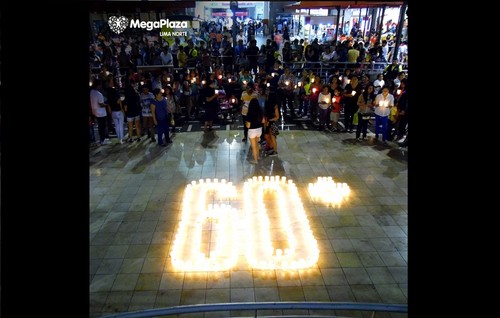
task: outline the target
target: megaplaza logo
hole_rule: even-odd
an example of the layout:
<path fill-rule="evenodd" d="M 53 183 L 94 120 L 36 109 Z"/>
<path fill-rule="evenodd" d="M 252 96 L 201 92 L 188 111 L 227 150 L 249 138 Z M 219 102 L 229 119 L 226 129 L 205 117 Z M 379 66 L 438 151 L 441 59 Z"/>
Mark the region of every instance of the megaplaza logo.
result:
<path fill-rule="evenodd" d="M 118 17 L 114 16 L 110 16 L 108 20 L 108 22 L 110 29 L 114 32 L 118 34 L 122 33 L 127 27 L 129 22 L 128 18 L 127 18 L 123 16 Z"/>

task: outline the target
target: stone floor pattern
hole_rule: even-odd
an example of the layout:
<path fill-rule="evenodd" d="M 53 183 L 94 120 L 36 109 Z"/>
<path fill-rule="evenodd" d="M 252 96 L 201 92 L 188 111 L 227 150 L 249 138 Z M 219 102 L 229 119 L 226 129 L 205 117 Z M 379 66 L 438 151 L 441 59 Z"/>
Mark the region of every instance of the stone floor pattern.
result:
<path fill-rule="evenodd" d="M 112 139 L 111 145 L 90 148 L 89 168 L 90 214 L 90 317 L 101 317 L 113 313 L 192 304 L 236 302 L 319 301 L 337 301 L 407 304 L 407 222 L 408 218 L 407 185 L 408 167 L 406 154 L 395 144 L 384 145 L 369 137 L 368 141 L 355 141 L 354 134 L 325 133 L 316 131 L 281 131 L 278 137 L 278 156 L 262 158 L 258 164 L 251 164 L 250 143 L 241 143 L 242 130 L 219 130 L 206 133 L 200 132 L 178 133 L 168 147 L 160 147 L 148 140 L 121 145 Z M 181 203 L 185 187 L 192 181 L 209 178 L 227 179 L 240 189 L 249 177 L 275 175 L 287 177 L 295 182 L 314 236 L 320 249 L 319 260 L 313 267 L 301 270 L 260 270 L 250 267 L 242 256 L 231 270 L 216 272 L 181 272 L 172 267 L 170 253 L 181 214 Z M 349 198 L 336 208 L 313 200 L 308 191 L 308 185 L 320 176 L 331 176 L 335 181 L 347 183 L 351 190 Z M 351 317 L 370 317 L 370 312 L 260 310 L 258 315 L 335 315 Z M 179 315 L 179 317 L 252 317 L 254 311 L 230 311 Z M 404 314 L 377 313 L 376 317 L 408 317 Z"/>

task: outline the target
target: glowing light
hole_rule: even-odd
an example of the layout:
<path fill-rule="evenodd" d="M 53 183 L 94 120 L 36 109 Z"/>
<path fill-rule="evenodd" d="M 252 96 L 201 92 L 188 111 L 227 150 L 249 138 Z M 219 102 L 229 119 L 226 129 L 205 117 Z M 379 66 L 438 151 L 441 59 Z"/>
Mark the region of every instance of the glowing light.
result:
<path fill-rule="evenodd" d="M 170 82 L 171 80 L 171 78 L 169 77 L 167 77 L 167 82 Z"/>
<path fill-rule="evenodd" d="M 215 92 L 215 94 L 218 94 L 219 92 L 220 91 L 216 89 Z"/>
<path fill-rule="evenodd" d="M 235 97 L 234 99 L 233 97 L 231 100 L 232 103 L 235 103 L 236 101 Z"/>
<path fill-rule="evenodd" d="M 317 89 L 315 88 L 313 88 L 312 91 L 314 93 L 316 93 Z"/>
<path fill-rule="evenodd" d="M 124 101 L 125 99 L 124 95 L 123 97 L 122 95 L 120 98 L 121 101 Z"/>
<path fill-rule="evenodd" d="M 356 95 L 356 91 L 353 90 L 351 94 L 353 95 L 351 96 L 355 96 Z"/>
<path fill-rule="evenodd" d="M 273 77 L 277 74 L 273 72 L 272 72 L 271 76 L 272 74 L 272 78 Z"/>
<path fill-rule="evenodd" d="M 142 80 L 140 83 L 141 86 L 145 84 L 144 83 Z"/>
<path fill-rule="evenodd" d="M 396 93 L 398 94 L 396 95 L 400 95 L 401 93 L 401 89 L 397 89 Z"/>
<path fill-rule="evenodd" d="M 236 198 L 237 190 L 230 182 L 207 179 L 192 182 L 186 186 L 182 206 L 181 218 L 170 255 L 173 267 L 181 271 L 218 271 L 227 270 L 235 266 L 239 256 L 244 256 L 252 268 L 272 270 L 277 269 L 304 269 L 313 266 L 319 258 L 319 247 L 311 229 L 296 186 L 292 180 L 278 176 L 256 176 L 244 182 L 243 191 L 244 205 L 242 210 L 238 211 L 230 206 L 231 200 Z M 276 209 L 268 211 L 264 203 L 264 194 L 275 195 Z M 211 242 L 203 242 L 203 232 L 210 228 Z M 271 240 L 272 234 L 276 231 L 284 234 L 277 240 Z M 280 224 L 271 224 L 270 217 L 275 221 Z M 269 215 L 275 211 L 278 215 Z"/>
<path fill-rule="evenodd" d="M 222 75 L 220 75 L 219 74 L 218 79 L 222 79 Z"/>
<path fill-rule="evenodd" d="M 270 87 L 270 83 L 265 84 L 268 86 L 266 87 Z"/>
<path fill-rule="evenodd" d="M 162 94 L 166 91 L 162 88 L 161 91 Z"/>
<path fill-rule="evenodd" d="M 200 179 L 198 183 L 194 181 L 186 186 L 182 206 L 181 218 L 170 255 L 172 260 L 172 264 L 175 269 L 185 271 L 218 271 L 230 269 L 236 264 L 238 255 L 238 238 L 239 234 L 238 215 L 237 210 L 225 203 L 236 197 L 236 188 L 224 179 L 220 181 L 216 179 Z M 203 242 L 203 227 L 208 221 L 212 238 L 209 242 Z M 208 244 L 207 248 L 202 247 Z M 219 203 L 209 203 L 214 201 Z"/>
<path fill-rule="evenodd" d="M 285 177 L 276 176 L 254 177 L 245 182 L 243 191 L 245 218 L 246 232 L 243 236 L 247 238 L 254 238 L 244 240 L 247 260 L 252 268 L 261 269 L 290 269 L 294 270 L 310 267 L 316 263 L 319 257 L 319 248 L 311 229 L 296 186 L 293 182 Z M 271 237 L 271 224 L 268 212 L 264 203 L 264 193 L 274 194 L 276 198 L 279 226 L 283 233 L 286 240 L 278 242 L 286 242 L 286 249 L 274 247 Z M 273 224 L 273 228 L 278 226 L 277 224 Z"/>
<path fill-rule="evenodd" d="M 228 82 L 231 83 L 231 78 L 230 79 L 229 77 Z"/>
<path fill-rule="evenodd" d="M 247 85 L 247 81 L 245 79 L 243 82 L 244 85 Z"/>
<path fill-rule="evenodd" d="M 297 84 L 300 88 L 302 84 L 300 80 Z"/>
<path fill-rule="evenodd" d="M 285 81 L 285 85 L 289 86 L 288 85 L 291 83 L 289 81 Z"/>
<path fill-rule="evenodd" d="M 89 84 L 89 86 L 92 86 L 93 84 L 94 83 L 90 81 Z"/>
<path fill-rule="evenodd" d="M 316 183 L 309 183 L 308 187 L 309 193 L 314 201 L 324 203 L 328 205 L 335 206 L 335 205 L 340 206 L 342 201 L 346 200 L 350 193 L 350 187 L 345 183 L 336 182 L 330 177 L 318 177 Z"/>

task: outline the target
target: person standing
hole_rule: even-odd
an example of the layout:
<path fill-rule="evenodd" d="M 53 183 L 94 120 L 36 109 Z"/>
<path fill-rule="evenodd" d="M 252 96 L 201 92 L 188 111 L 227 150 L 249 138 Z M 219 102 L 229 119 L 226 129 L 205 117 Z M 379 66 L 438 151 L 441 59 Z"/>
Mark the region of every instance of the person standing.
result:
<path fill-rule="evenodd" d="M 367 131 L 368 123 L 370 118 L 371 108 L 374 104 L 374 101 L 376 96 L 374 92 L 374 85 L 370 83 L 361 95 L 360 93 L 357 103 L 359 107 L 358 112 L 358 123 L 356 131 L 356 139 L 359 140 L 365 140 L 367 135 Z M 360 137 L 362 132 L 363 136 L 362 139 Z"/>
<path fill-rule="evenodd" d="M 110 106 L 104 102 L 104 97 L 101 92 L 103 85 L 102 80 L 98 79 L 93 82 L 92 88 L 90 92 L 90 101 L 93 114 L 97 120 L 98 125 L 98 129 L 100 140 L 100 145 L 105 145 L 111 143 L 106 139 L 107 119 L 107 109 Z"/>
<path fill-rule="evenodd" d="M 386 139 L 387 141 L 387 133 L 388 117 L 390 113 L 390 109 L 394 106 L 394 96 L 389 93 L 389 87 L 385 85 L 382 89 L 382 93 L 377 95 L 375 99 L 375 127 L 376 125 L 375 134 L 375 139 L 378 140 L 379 134 L 382 133 L 382 140 L 384 144 L 387 144 Z"/>
<path fill-rule="evenodd" d="M 354 114 L 358 111 L 358 107 L 357 102 L 362 89 L 356 76 L 352 76 L 350 83 L 346 85 L 343 95 L 344 107 L 344 124 L 345 128 L 344 132 L 353 133 L 353 124 Z"/>
<path fill-rule="evenodd" d="M 127 119 L 128 127 L 128 134 L 129 138 L 128 142 L 131 143 L 133 142 L 133 127 L 135 122 L 136 136 L 136 140 L 137 142 L 141 141 L 141 132 L 142 134 L 140 117 L 142 111 L 140 103 L 140 98 L 138 92 L 134 88 L 135 83 L 132 81 L 125 86 L 124 92 L 125 98 L 123 102 L 124 107 Z"/>
<path fill-rule="evenodd" d="M 244 124 L 247 120 L 246 116 L 247 116 L 250 101 L 255 98 L 258 104 L 258 96 L 254 91 L 254 86 L 252 85 L 247 85 L 246 90 L 241 95 L 240 104 L 241 102 L 241 111 L 242 119 L 244 126 L 244 137 L 241 142 L 246 142 L 248 137 L 248 127 Z"/>
<path fill-rule="evenodd" d="M 248 108 L 248 112 L 244 124 L 248 131 L 248 136 L 250 139 L 252 152 L 253 156 L 252 164 L 257 164 L 259 157 L 259 146 L 258 141 L 262 133 L 262 128 L 265 121 L 264 115 L 260 106 L 257 98 L 252 98 L 250 102 Z"/>
<path fill-rule="evenodd" d="M 319 123 L 318 131 L 323 131 L 325 128 L 325 124 L 327 124 L 327 120 L 330 107 L 332 100 L 331 95 L 329 91 L 329 86 L 325 84 L 325 85 L 322 86 L 322 90 L 319 94 L 318 99 Z"/>
<path fill-rule="evenodd" d="M 107 93 L 107 100 L 111 111 L 111 115 L 117 136 L 118 139 L 121 145 L 124 143 L 124 111 L 122 106 L 122 102 L 120 99 L 120 95 L 117 89 L 115 88 L 114 79 L 110 77 L 108 84 L 108 88 L 106 89 Z"/>
<path fill-rule="evenodd" d="M 217 114 L 219 109 L 218 94 L 215 90 L 215 80 L 208 80 L 207 86 L 204 90 L 205 102 L 205 121 L 204 132 L 211 131 L 213 125 L 213 121 L 217 119 Z"/>
<path fill-rule="evenodd" d="M 163 96 L 161 89 L 155 88 L 153 91 L 154 99 L 152 100 L 150 105 L 152 117 L 155 125 L 157 126 L 158 132 L 158 145 L 164 147 L 165 147 L 167 143 L 172 143 L 169 134 L 169 129 L 170 117 L 171 115 L 168 110 L 167 101 Z M 163 143 L 163 134 L 165 137 L 165 143 Z"/>

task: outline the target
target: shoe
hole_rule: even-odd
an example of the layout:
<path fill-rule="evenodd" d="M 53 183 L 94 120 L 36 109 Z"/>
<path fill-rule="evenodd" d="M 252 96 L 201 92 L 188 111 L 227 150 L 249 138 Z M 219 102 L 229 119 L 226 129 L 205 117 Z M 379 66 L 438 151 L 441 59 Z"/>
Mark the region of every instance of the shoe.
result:
<path fill-rule="evenodd" d="M 258 160 L 251 160 L 250 163 L 253 164 L 258 164 Z"/>
<path fill-rule="evenodd" d="M 303 114 L 302 119 L 309 119 L 309 116 L 305 115 L 304 116 Z"/>
<path fill-rule="evenodd" d="M 112 143 L 107 139 L 103 140 L 105 141 L 100 142 L 101 145 L 108 145 Z"/>
<path fill-rule="evenodd" d="M 360 137 L 358 137 L 357 140 L 360 141 L 365 140 Z"/>
<path fill-rule="evenodd" d="M 124 143 L 123 139 L 120 139 L 120 144 L 123 144 Z"/>
<path fill-rule="evenodd" d="M 133 139 L 131 138 L 129 138 L 128 142 L 131 143 L 133 143 Z"/>
<path fill-rule="evenodd" d="M 242 141 L 243 142 L 247 142 L 247 138 L 243 138 Z"/>
<path fill-rule="evenodd" d="M 272 157 L 278 156 L 278 152 L 277 152 L 273 150 L 274 151 L 270 154 L 268 155 Z"/>
<path fill-rule="evenodd" d="M 158 144 L 158 146 L 165 147 L 166 147 L 166 144 L 164 143 L 160 144 Z"/>
<path fill-rule="evenodd" d="M 165 142 L 169 144 L 173 143 L 173 141 L 172 140 L 168 140 L 168 141 Z"/>

